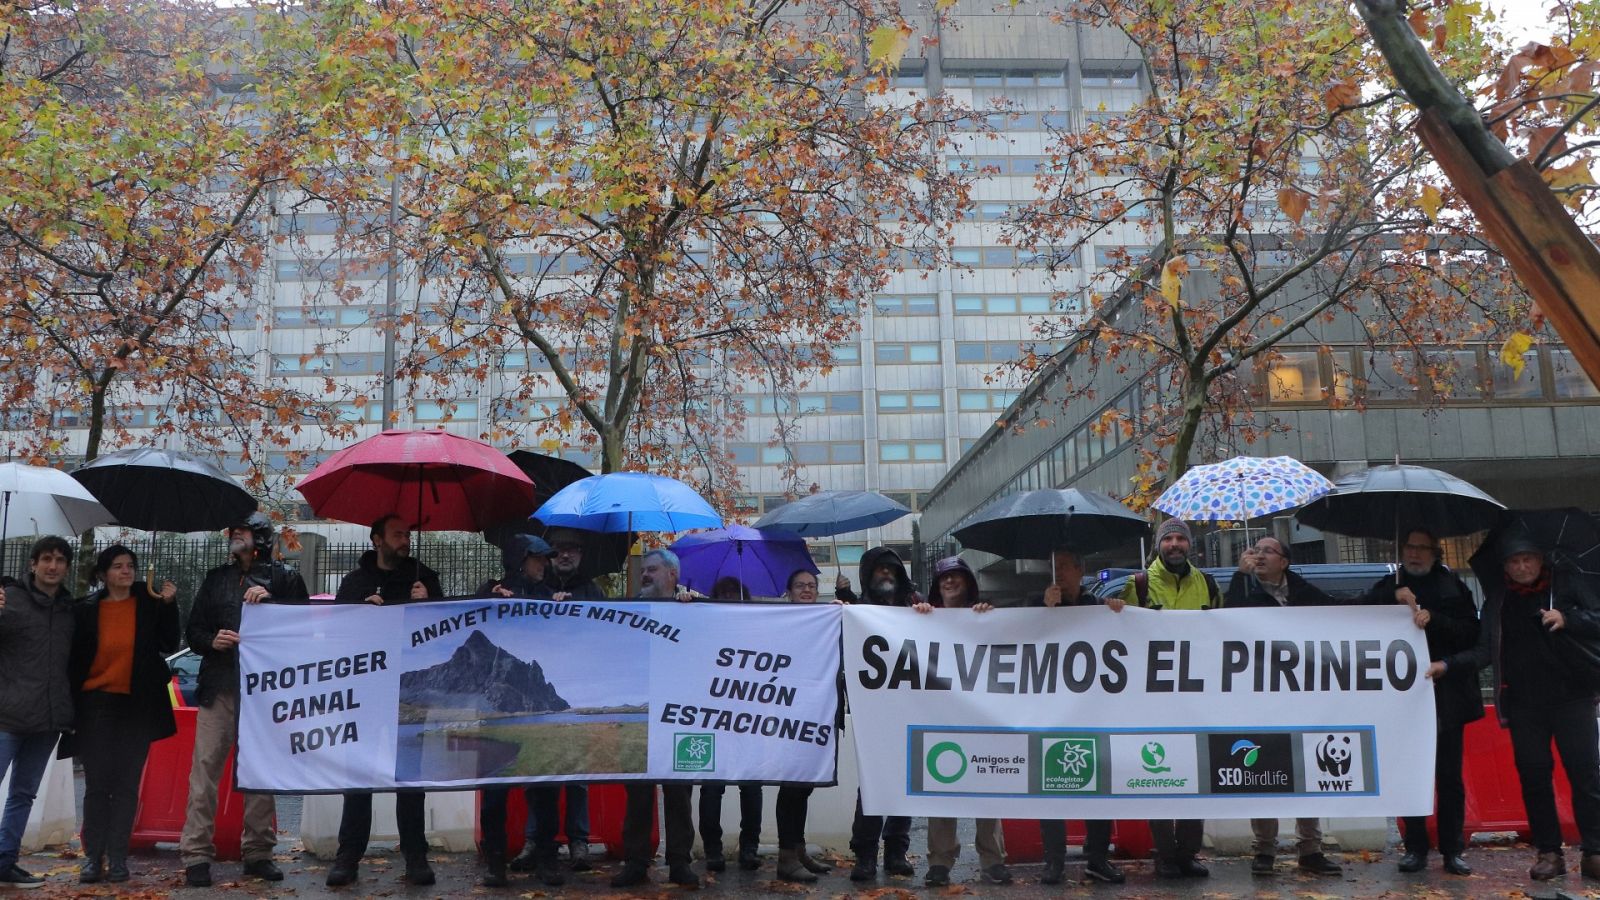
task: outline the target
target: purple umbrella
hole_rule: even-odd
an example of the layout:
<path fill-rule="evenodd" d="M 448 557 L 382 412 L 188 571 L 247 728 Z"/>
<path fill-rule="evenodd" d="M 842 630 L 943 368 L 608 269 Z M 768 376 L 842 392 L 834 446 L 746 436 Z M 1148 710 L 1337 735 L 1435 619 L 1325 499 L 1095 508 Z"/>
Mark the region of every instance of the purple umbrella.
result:
<path fill-rule="evenodd" d="M 811 558 L 804 540 L 793 533 L 764 531 L 740 525 L 732 525 L 724 528 L 696 533 L 679 539 L 671 547 L 681 561 L 680 578 L 687 587 L 710 595 L 717 581 L 725 577 L 737 578 L 749 596 L 778 596 L 784 593 L 789 575 L 800 569 L 816 574 L 820 571 Z"/>

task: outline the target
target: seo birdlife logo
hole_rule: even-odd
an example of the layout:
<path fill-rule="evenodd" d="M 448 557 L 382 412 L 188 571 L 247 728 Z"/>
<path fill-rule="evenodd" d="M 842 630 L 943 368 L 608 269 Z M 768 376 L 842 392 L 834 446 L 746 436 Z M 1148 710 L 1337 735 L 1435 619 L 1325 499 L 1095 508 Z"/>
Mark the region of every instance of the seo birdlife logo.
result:
<path fill-rule="evenodd" d="M 1198 766 L 1195 734 L 1114 734 L 1110 736 L 1111 790 L 1113 794 L 1191 794 L 1199 792 Z"/>
<path fill-rule="evenodd" d="M 914 760 L 922 791 L 940 793 L 1027 794 L 1029 760 L 1027 736 L 1022 734 L 926 731 L 922 735 L 920 758 Z"/>
<path fill-rule="evenodd" d="M 1211 764 L 1211 790 L 1215 793 L 1291 793 L 1294 788 L 1292 742 L 1290 734 L 1262 734 L 1216 733 L 1207 735 Z"/>

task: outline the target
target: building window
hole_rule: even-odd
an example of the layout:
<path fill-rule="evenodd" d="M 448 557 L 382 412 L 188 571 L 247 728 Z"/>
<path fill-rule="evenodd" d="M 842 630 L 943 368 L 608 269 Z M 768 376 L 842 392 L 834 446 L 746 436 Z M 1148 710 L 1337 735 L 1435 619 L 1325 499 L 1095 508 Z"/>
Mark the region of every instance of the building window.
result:
<path fill-rule="evenodd" d="M 936 363 L 940 361 L 939 343 L 935 342 L 905 343 L 892 342 L 878 342 L 875 346 L 875 361 L 880 364 L 899 364 Z"/>
<path fill-rule="evenodd" d="M 1282 353 L 1267 369 L 1267 394 L 1270 401 L 1276 403 L 1304 403 L 1319 402 L 1323 401 L 1320 355 L 1315 351 Z"/>
<path fill-rule="evenodd" d="M 902 413 L 936 411 L 942 408 L 941 394 L 935 390 L 926 392 L 879 392 L 877 409 L 881 413 Z"/>
<path fill-rule="evenodd" d="M 958 409 L 965 411 L 1002 411 L 1009 407 L 1018 394 L 1014 391 L 992 390 L 960 390 L 958 394 Z"/>
<path fill-rule="evenodd" d="M 1063 295 L 1056 297 L 1044 294 L 1018 295 L 997 294 L 993 295 L 954 295 L 953 300 L 954 313 L 959 316 L 1028 315 L 1058 314 L 1077 310 L 1079 299 L 1076 295 Z"/>
<path fill-rule="evenodd" d="M 879 444 L 879 459 L 883 462 L 907 462 L 940 461 L 945 458 L 944 441 L 886 441 Z"/>
<path fill-rule="evenodd" d="M 844 464 L 860 463 L 864 461 L 863 445 L 858 442 L 790 442 L 785 445 L 770 446 L 750 443 L 736 443 L 728 446 L 735 465 L 747 466 L 762 465 L 784 465 L 792 458 L 797 463 L 803 465 Z"/>
<path fill-rule="evenodd" d="M 1570 350 L 1551 350 L 1552 373 L 1556 398 L 1589 398 L 1600 397 L 1600 392 L 1579 365 Z"/>
<path fill-rule="evenodd" d="M 1081 81 L 1083 87 L 1114 88 L 1139 88 L 1139 76 L 1137 70 L 1087 69 L 1082 70 Z"/>
<path fill-rule="evenodd" d="M 1492 374 L 1491 386 L 1495 400 L 1528 399 L 1541 398 L 1543 394 L 1541 370 L 1538 350 L 1531 350 L 1523 354 L 1523 368 L 1520 377 L 1500 359 L 1497 353 L 1493 355 L 1491 364 Z"/>
<path fill-rule="evenodd" d="M 414 403 L 412 419 L 417 422 L 472 421 L 477 420 L 477 400 L 419 400 Z"/>
<path fill-rule="evenodd" d="M 873 309 L 876 316 L 934 316 L 938 314 L 938 297 L 933 295 L 878 295 L 874 300 Z"/>

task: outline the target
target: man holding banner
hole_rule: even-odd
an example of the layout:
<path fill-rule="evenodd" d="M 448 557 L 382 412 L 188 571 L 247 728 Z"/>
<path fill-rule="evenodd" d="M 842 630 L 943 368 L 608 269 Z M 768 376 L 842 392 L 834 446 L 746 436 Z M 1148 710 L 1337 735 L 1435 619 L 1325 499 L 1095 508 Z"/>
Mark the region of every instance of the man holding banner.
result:
<path fill-rule="evenodd" d="M 1098 605 L 1098 600 L 1082 593 L 1082 580 L 1085 572 L 1081 556 L 1070 550 L 1058 550 L 1053 555 L 1055 582 L 1048 587 L 1040 601 L 1043 607 L 1054 608 Z M 1113 823 L 1106 819 L 1085 820 L 1085 874 L 1092 880 L 1112 884 L 1123 884 L 1126 877 L 1120 868 L 1109 860 Z M 1041 884 L 1054 885 L 1063 882 L 1065 871 L 1065 851 L 1067 824 L 1065 820 L 1047 819 L 1039 821 L 1044 857 L 1044 868 L 1041 877 Z M 1115 602 L 1114 611 L 1120 612 L 1123 606 L 1119 598 L 1112 598 Z"/>
<path fill-rule="evenodd" d="M 1242 553 L 1237 571 L 1230 580 L 1225 603 L 1226 608 L 1250 608 L 1271 609 L 1294 606 L 1330 606 L 1338 604 L 1330 596 L 1291 570 L 1289 549 L 1274 537 L 1264 536 L 1251 548 Z M 1319 817 L 1296 817 L 1296 831 L 1299 870 L 1313 874 L 1335 876 L 1343 874 L 1340 865 L 1322 852 L 1322 835 Z M 1253 874 L 1271 875 L 1274 870 L 1280 820 L 1274 817 L 1250 819 L 1254 842 L 1254 850 L 1251 868 Z"/>
<path fill-rule="evenodd" d="M 1214 609 L 1222 605 L 1221 595 L 1214 580 L 1189 561 L 1193 535 L 1185 522 L 1170 517 L 1159 528 L 1157 534 L 1157 556 L 1144 572 L 1130 578 L 1124 588 L 1122 601 L 1145 607 L 1180 610 Z M 1159 878 L 1208 877 L 1209 871 L 1197 858 L 1203 840 L 1204 820 L 1163 820 L 1149 821 L 1156 850 L 1155 872 Z"/>
<path fill-rule="evenodd" d="M 369 534 L 373 549 L 363 555 L 357 568 L 343 577 L 334 602 L 342 604 L 398 604 L 444 596 L 436 572 L 410 556 L 410 529 L 400 516 L 391 514 L 374 521 Z M 359 865 L 371 836 L 372 792 L 345 792 L 338 838 L 338 850 L 325 882 L 329 886 L 347 885 L 357 880 Z M 407 880 L 415 886 L 432 885 L 436 879 L 428 861 L 423 791 L 396 791 L 396 818 Z"/>
<path fill-rule="evenodd" d="M 655 783 L 630 781 L 626 785 L 626 806 L 623 825 L 624 865 L 611 882 L 611 887 L 620 888 L 649 883 L 653 849 L 651 845 L 651 831 L 654 821 Z M 701 882 L 690 866 L 694 827 L 691 805 L 692 786 L 687 783 L 667 783 L 661 785 L 665 837 L 665 858 L 669 868 L 669 882 L 683 886 L 698 888 Z M 645 554 L 641 561 L 640 599 L 686 599 L 678 584 L 680 566 L 677 554 L 665 549 L 655 549 Z"/>

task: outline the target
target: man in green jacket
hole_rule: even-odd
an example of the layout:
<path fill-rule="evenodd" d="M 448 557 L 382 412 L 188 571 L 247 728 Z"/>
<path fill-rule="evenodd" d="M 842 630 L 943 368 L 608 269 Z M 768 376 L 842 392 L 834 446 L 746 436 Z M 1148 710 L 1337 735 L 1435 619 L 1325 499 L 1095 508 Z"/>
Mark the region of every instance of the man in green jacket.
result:
<path fill-rule="evenodd" d="M 1187 525 L 1179 519 L 1171 518 L 1162 523 L 1157 532 L 1157 556 L 1145 571 L 1128 580 L 1122 592 L 1121 601 L 1148 607 L 1179 610 L 1196 610 L 1222 607 L 1222 598 L 1215 581 L 1189 561 L 1192 535 Z M 1159 878 L 1206 877 L 1210 871 L 1196 858 L 1202 844 L 1204 820 L 1151 820 L 1149 824 L 1155 845 L 1155 873 Z"/>

